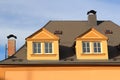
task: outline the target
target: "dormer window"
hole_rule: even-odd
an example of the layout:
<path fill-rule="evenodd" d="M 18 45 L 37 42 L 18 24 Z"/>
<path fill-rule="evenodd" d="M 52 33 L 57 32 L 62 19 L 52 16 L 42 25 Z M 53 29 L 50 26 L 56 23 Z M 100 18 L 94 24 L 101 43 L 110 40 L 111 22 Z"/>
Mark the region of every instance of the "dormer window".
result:
<path fill-rule="evenodd" d="M 52 51 L 52 43 L 50 42 L 45 42 L 45 53 L 47 54 L 52 53 L 53 49 Z"/>
<path fill-rule="evenodd" d="M 91 41 L 93 42 L 89 41 L 83 41 L 82 44 L 82 49 L 83 47 L 82 51 L 83 49 L 83 54 L 101 54 L 101 42 Z"/>
<path fill-rule="evenodd" d="M 33 53 L 37 54 L 35 53 L 41 53 L 41 43 L 39 42 L 33 42 Z"/>
<path fill-rule="evenodd" d="M 93 43 L 94 47 L 94 53 L 101 53 L 101 43 L 99 42 L 95 42 Z"/>
<path fill-rule="evenodd" d="M 83 53 L 90 53 L 90 43 L 88 42 L 83 42 L 82 45 L 83 49 Z"/>
<path fill-rule="evenodd" d="M 97 29 L 92 28 L 91 29 L 86 32 L 87 33 L 80 35 L 81 36 L 77 37 L 76 42 L 76 51 L 77 59 L 81 60 L 86 59 L 87 60 L 89 59 L 94 60 L 92 59 L 98 60 L 96 59 L 101 60 L 103 60 L 108 59 L 107 42 L 108 38 L 96 30 Z"/>
<path fill-rule="evenodd" d="M 27 41 L 27 59 L 30 60 L 59 60 L 59 37 L 55 35 L 47 30 L 43 28 L 44 29 L 42 29 L 39 31 L 30 36 L 26 39 Z M 61 32 L 57 32 L 60 33 L 61 35 Z"/>
<path fill-rule="evenodd" d="M 49 54 L 53 53 L 53 47 L 52 42 L 33 42 L 33 54 Z M 42 50 L 43 49 L 45 50 Z"/>

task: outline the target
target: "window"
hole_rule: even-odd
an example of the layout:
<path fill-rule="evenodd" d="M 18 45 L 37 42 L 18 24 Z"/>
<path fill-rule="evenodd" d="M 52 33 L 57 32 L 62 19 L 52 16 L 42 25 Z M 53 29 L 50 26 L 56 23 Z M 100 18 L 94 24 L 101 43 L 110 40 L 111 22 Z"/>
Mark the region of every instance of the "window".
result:
<path fill-rule="evenodd" d="M 101 49 L 101 43 L 99 42 L 89 42 L 83 41 L 82 44 L 83 53 L 86 54 L 97 54 L 102 52 Z"/>
<path fill-rule="evenodd" d="M 84 42 L 82 43 L 83 49 L 83 53 L 90 53 L 90 43 L 88 42 Z"/>
<path fill-rule="evenodd" d="M 33 42 L 33 53 L 41 53 L 41 43 L 39 42 Z"/>
<path fill-rule="evenodd" d="M 45 42 L 45 53 L 52 53 L 52 43 L 50 42 Z"/>
<path fill-rule="evenodd" d="M 97 53 L 101 53 L 101 46 L 100 42 L 95 42 L 93 43 L 94 47 L 94 52 Z"/>
<path fill-rule="evenodd" d="M 52 42 L 33 42 L 33 53 L 35 53 L 40 54 L 38 53 L 43 54 L 47 54 L 48 52 L 48 54 L 53 52 L 52 48 L 53 50 Z M 44 44 L 44 46 L 40 46 L 43 45 Z M 42 50 L 43 49 L 45 50 Z"/>

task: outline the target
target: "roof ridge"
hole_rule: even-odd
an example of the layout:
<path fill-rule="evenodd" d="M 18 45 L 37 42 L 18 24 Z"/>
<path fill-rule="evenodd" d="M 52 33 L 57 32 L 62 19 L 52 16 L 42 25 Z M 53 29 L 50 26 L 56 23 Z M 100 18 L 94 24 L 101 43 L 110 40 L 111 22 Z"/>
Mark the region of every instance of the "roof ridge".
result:
<path fill-rule="evenodd" d="M 89 20 L 50 20 L 50 22 L 87 22 Z M 113 22 L 110 20 L 96 20 L 98 21 L 102 21 L 109 22 Z"/>
<path fill-rule="evenodd" d="M 88 20 L 49 20 L 52 22 L 56 22 L 54 21 L 58 22 L 56 21 L 60 22 L 58 21 L 65 22 L 72 22 L 81 21 L 85 21 L 86 22 Z"/>

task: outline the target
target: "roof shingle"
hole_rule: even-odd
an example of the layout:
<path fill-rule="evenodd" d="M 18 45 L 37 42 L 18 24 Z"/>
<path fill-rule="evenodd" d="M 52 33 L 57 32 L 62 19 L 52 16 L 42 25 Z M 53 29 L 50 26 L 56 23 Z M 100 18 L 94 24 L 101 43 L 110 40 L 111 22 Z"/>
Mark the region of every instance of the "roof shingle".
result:
<path fill-rule="evenodd" d="M 55 31 L 58 30 L 62 31 L 62 34 L 58 34 L 57 36 L 59 36 L 60 40 L 59 47 L 60 61 L 29 61 L 25 58 L 27 58 L 26 45 L 25 45 L 18 50 L 13 56 L 0 62 L 0 64 L 98 64 L 99 65 L 104 64 L 102 65 L 107 64 L 113 64 L 120 65 L 120 51 L 115 47 L 120 44 L 120 35 L 119 37 L 120 31 L 120 27 L 114 23 L 110 21 L 97 21 L 97 26 L 88 26 L 88 21 L 49 21 L 51 22 L 47 22 L 49 23 L 42 28 L 44 28 L 48 30 L 49 31 L 54 34 Z M 89 61 L 80 61 L 76 59 L 75 50 L 75 39 L 80 35 L 84 33 L 90 29 L 91 27 L 92 29 L 92 27 L 96 29 L 101 33 L 108 37 L 108 46 L 109 60 L 105 61 L 93 61 L 95 60 Z M 107 30 L 112 30 L 113 33 L 111 34 L 105 34 L 106 29 Z"/>

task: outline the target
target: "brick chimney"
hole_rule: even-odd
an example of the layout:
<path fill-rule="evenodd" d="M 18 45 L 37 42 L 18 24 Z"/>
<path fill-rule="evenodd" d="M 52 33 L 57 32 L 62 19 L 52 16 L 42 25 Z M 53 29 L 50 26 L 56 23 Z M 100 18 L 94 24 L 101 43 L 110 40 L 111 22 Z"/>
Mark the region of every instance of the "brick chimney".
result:
<path fill-rule="evenodd" d="M 92 10 L 91 9 L 88 13 L 87 11 L 88 19 L 88 25 L 91 27 L 96 27 L 97 26 L 97 22 L 96 11 Z"/>
<path fill-rule="evenodd" d="M 16 40 L 14 40 L 18 38 L 14 35 L 12 34 L 11 33 L 8 37 L 7 35 L 8 41 L 8 57 L 12 56 L 16 51 Z"/>

